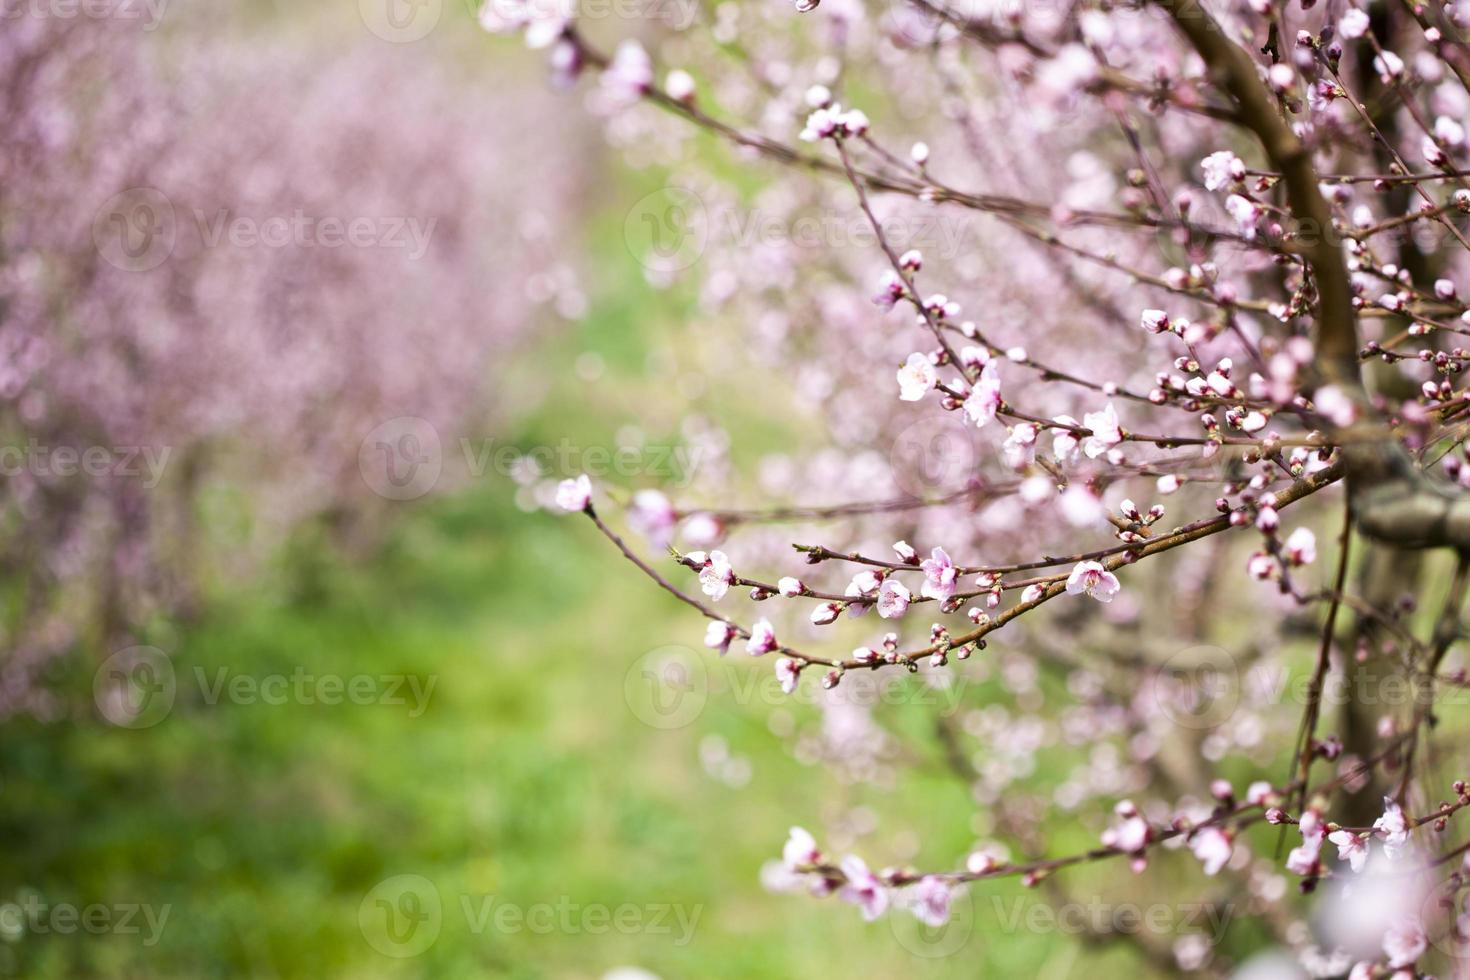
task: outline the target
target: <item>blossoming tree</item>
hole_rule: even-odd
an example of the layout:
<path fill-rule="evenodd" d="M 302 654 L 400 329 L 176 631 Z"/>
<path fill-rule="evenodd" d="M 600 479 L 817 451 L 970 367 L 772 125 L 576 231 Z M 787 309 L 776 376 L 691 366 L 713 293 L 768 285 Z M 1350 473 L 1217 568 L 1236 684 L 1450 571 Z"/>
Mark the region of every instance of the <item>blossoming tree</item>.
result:
<path fill-rule="evenodd" d="M 913 675 L 940 686 L 998 660 L 1016 703 L 994 706 L 1011 725 L 940 731 L 954 769 L 989 814 L 989 838 L 943 867 L 870 869 L 888 856 L 828 853 L 809 831 L 794 828 L 769 883 L 842 897 L 872 920 L 900 903 L 926 924 L 942 925 L 961 890 L 994 878 L 1055 890 L 1075 865 L 1116 861 L 1142 875 L 1162 851 L 1187 850 L 1311 976 L 1415 976 L 1440 968 L 1465 976 L 1466 785 L 1446 703 L 1468 684 L 1455 649 L 1470 572 L 1470 466 L 1465 466 L 1467 308 L 1470 67 L 1460 4 L 1276 2 L 1012 4 L 906 0 L 878 9 L 850 0 L 714 7 L 705 23 L 598 42 L 563 5 L 489 0 L 481 23 L 546 48 L 559 85 L 595 74 L 588 99 L 609 115 L 608 134 L 634 158 L 661 160 L 706 206 L 743 206 L 728 160 L 759 169 L 768 186 L 748 206 L 787 223 L 825 207 L 855 216 L 867 237 L 822 244 L 708 240 L 699 261 L 701 315 L 729 324 L 825 426 L 833 451 L 784 456 L 757 481 L 770 506 L 735 507 L 736 478 L 725 464 L 676 502 L 654 488 L 610 494 L 652 548 L 635 548 L 608 521 L 601 488 L 584 477 L 562 483 L 555 502 L 582 514 L 649 579 L 707 620 L 705 647 L 770 660 L 784 692 Z M 1026 779 L 1035 765 L 986 765 L 998 753 L 1034 760 L 1021 730 L 1093 760 L 1058 787 Z M 1137 934 L 1139 950 L 1163 971 L 1227 972 L 1223 952 Z M 1112 813 L 1094 848 L 1051 853 L 1048 830 Z M 963 248 L 916 247 L 894 230 L 914 215 L 963 233 Z M 703 130 L 729 147 L 716 166 L 684 146 L 685 132 Z M 868 636 L 848 653 L 828 639 L 844 616 Z M 1288 697 L 1257 683 L 1291 666 L 1300 680 Z M 1066 678 L 1064 696 L 1038 688 L 1038 668 Z M 861 753 L 867 730 L 838 749 Z"/>
<path fill-rule="evenodd" d="M 536 280 L 557 281 L 564 313 L 576 315 L 570 269 L 548 260 L 543 247 L 560 220 L 556 201 L 579 177 L 570 167 L 539 196 L 510 190 L 538 141 L 510 144 L 498 134 L 535 105 L 463 100 L 454 74 L 381 42 L 333 43 L 330 66 L 304 31 L 263 55 L 256 45 L 229 40 L 211 9 L 167 34 L 94 18 L 39 17 L 16 9 L 0 33 L 0 465 L 0 556 L 9 573 L 0 644 L 0 718 L 22 712 L 50 718 L 63 710 L 44 681 L 58 657 L 75 648 L 129 648 L 152 616 L 178 614 L 211 572 L 234 576 L 314 515 L 361 526 L 384 507 L 360 471 L 359 448 L 376 427 L 402 415 L 425 419 L 449 431 L 482 402 L 488 369 L 537 316 Z M 231 515 L 205 508 L 226 498 L 248 497 L 252 513 Z M 525 289 L 486 288 L 487 266 L 498 283 L 527 284 Z M 64 468 L 39 452 L 70 451 Z M 410 221 L 422 240 L 398 233 Z"/>

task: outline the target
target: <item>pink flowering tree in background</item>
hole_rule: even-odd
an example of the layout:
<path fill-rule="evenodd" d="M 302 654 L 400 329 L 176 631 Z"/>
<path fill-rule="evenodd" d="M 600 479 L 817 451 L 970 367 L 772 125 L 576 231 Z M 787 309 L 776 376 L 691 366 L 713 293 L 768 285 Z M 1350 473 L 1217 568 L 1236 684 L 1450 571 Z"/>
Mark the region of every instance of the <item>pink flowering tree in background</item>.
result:
<path fill-rule="evenodd" d="M 1251 923 L 1225 947 L 1139 932 L 1123 937 L 1162 972 L 1225 973 L 1268 946 L 1290 952 L 1269 976 L 1469 976 L 1463 723 L 1453 708 L 1469 681 L 1457 647 L 1470 568 L 1470 406 L 1465 389 L 1469 208 L 1470 10 L 1437 3 L 946 4 L 931 2 L 718 5 L 687 25 L 579 23 L 563 5 L 490 0 L 481 24 L 545 49 L 558 86 L 578 83 L 631 165 L 666 167 L 670 185 L 650 224 L 680 232 L 643 256 L 653 283 L 695 282 L 699 309 L 682 355 L 735 397 L 778 403 L 798 434 L 794 446 L 742 474 L 725 431 L 699 414 L 685 428 L 706 462 L 678 497 L 570 478 L 555 493 L 561 508 L 583 513 L 647 578 L 709 621 L 703 643 L 716 654 L 767 658 L 783 691 L 998 677 L 1009 699 L 934 724 L 946 761 L 982 810 L 974 849 L 935 867 L 908 867 L 905 855 L 851 852 L 852 832 L 793 830 L 766 883 L 854 903 L 865 918 L 910 914 L 935 927 L 976 883 L 1005 877 L 1064 901 L 1074 866 L 1108 862 L 1176 895 L 1218 895 Z M 852 780 L 889 781 L 895 736 L 838 697 L 821 700 L 829 722 L 801 750 Z M 1081 851 L 1051 845 L 1080 825 L 1100 838 Z M 786 233 L 731 235 L 731 214 Z M 968 814 L 913 813 L 915 831 Z M 617 508 L 645 544 L 630 543 L 609 519 Z M 1065 772 L 1060 782 L 1037 776 L 1042 752 Z"/>
<path fill-rule="evenodd" d="M 187 613 L 202 582 L 254 568 L 309 518 L 324 517 L 349 540 L 371 529 L 394 495 L 368 481 L 360 458 L 377 427 L 406 416 L 449 434 L 473 414 L 500 410 L 484 393 L 491 368 L 554 300 L 562 316 L 580 315 L 571 270 L 550 249 L 580 179 L 575 167 L 525 183 L 558 130 L 536 120 L 539 95 L 462 97 L 469 80 L 374 38 L 326 42 L 303 30 L 274 40 L 187 23 L 159 33 L 94 19 L 17 17 L 0 32 L 0 425 L 6 453 L 0 488 L 0 550 L 11 582 L 1 632 L 0 717 L 24 711 L 46 718 L 65 710 L 41 682 L 67 650 L 127 648 L 152 616 Z M 59 446 L 75 454 L 69 462 L 47 455 Z"/>

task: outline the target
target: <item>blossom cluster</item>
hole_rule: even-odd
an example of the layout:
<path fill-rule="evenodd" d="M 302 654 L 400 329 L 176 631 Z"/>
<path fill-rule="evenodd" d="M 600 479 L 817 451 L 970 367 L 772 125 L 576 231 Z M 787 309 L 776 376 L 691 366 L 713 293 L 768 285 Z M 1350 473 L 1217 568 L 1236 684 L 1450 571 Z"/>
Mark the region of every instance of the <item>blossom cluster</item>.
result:
<path fill-rule="evenodd" d="M 812 207 L 845 206 L 871 224 L 875 247 L 804 249 L 792 243 L 716 243 L 697 264 L 701 353 L 728 393 L 744 393 L 736 363 L 789 378 L 791 396 L 774 407 L 802 440 L 743 474 L 717 466 L 676 502 L 646 486 L 633 494 L 626 522 L 676 563 L 666 580 L 604 524 L 598 487 L 564 487 L 566 509 L 587 511 L 644 571 L 708 621 L 705 646 L 765 656 L 788 694 L 811 673 L 824 691 L 899 674 L 941 686 L 962 675 L 997 679 L 947 746 L 975 803 L 976 851 L 958 867 L 871 869 L 838 821 L 844 858 L 829 861 L 806 831 L 794 831 L 769 884 L 840 896 L 872 920 L 901 900 L 929 923 L 971 882 L 998 876 L 1055 884 L 1074 865 L 1119 858 L 1144 875 L 1176 849 L 1251 903 L 1265 932 L 1313 975 L 1415 976 L 1454 938 L 1468 873 L 1446 833 L 1465 796 L 1440 804 L 1423 760 L 1450 747 L 1434 730 L 1433 692 L 1466 682 L 1456 643 L 1470 568 L 1459 562 L 1440 612 L 1419 601 L 1440 556 L 1399 558 L 1402 549 L 1467 543 L 1464 367 L 1470 244 L 1464 233 L 1470 80 L 1457 46 L 1461 10 L 1246 2 L 1114 8 L 971 10 L 919 0 L 874 13 L 854 2 L 832 0 L 797 11 L 722 8 L 712 23 L 609 58 L 567 22 L 560 37 L 624 99 L 596 98 L 610 142 L 642 165 L 659 163 L 711 202 L 738 208 L 746 192 L 727 177 L 731 158 L 767 179 L 754 205 L 793 221 Z M 879 745 L 902 739 L 832 698 L 821 737 L 797 734 L 805 756 L 848 778 L 891 779 Z M 1320 710 L 1326 676 L 1382 663 L 1429 695 L 1406 714 L 1365 700 L 1340 718 Z M 1312 901 L 1367 904 L 1378 875 L 1415 880 L 1441 897 L 1437 922 L 1413 890 L 1384 891 L 1369 944 L 1319 927 Z M 1102 824 L 1101 848 L 1031 861 L 1009 861 L 1003 840 L 1031 849 L 1059 824 Z M 919 214 L 968 246 L 949 256 L 890 234 L 893 216 Z M 1183 970 L 1208 969 L 1213 952 L 1179 942 L 1165 952 Z M 1298 671 L 1306 682 L 1301 700 L 1272 697 L 1271 671 Z M 1075 764 L 1058 786 L 1042 777 L 1041 753 L 1070 752 Z M 731 148 L 715 162 L 690 149 L 687 133 L 701 128 Z M 1294 825 L 1302 840 L 1277 859 L 1264 831 Z M 1221 690 L 1174 683 L 1224 674 L 1238 682 Z M 1252 772 L 1242 796 L 1220 773 Z"/>

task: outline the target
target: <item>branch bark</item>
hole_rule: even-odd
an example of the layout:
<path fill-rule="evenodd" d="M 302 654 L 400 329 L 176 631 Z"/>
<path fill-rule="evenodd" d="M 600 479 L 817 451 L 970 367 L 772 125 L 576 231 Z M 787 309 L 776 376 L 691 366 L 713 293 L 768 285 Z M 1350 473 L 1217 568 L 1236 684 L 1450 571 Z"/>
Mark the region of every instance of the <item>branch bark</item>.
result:
<path fill-rule="evenodd" d="M 1309 149 L 1292 131 L 1251 55 L 1228 37 L 1219 23 L 1194 0 L 1157 0 L 1207 65 L 1212 80 L 1237 102 L 1241 124 L 1255 135 L 1275 169 L 1280 171 L 1316 290 L 1318 307 L 1314 335 L 1317 365 L 1325 380 L 1339 387 L 1365 413 L 1371 405 L 1357 359 L 1359 344 L 1349 276 Z M 1470 547 L 1470 498 L 1455 488 L 1429 478 L 1396 439 L 1373 442 L 1349 443 L 1342 448 L 1349 494 L 1357 530 L 1367 537 L 1401 548 Z"/>

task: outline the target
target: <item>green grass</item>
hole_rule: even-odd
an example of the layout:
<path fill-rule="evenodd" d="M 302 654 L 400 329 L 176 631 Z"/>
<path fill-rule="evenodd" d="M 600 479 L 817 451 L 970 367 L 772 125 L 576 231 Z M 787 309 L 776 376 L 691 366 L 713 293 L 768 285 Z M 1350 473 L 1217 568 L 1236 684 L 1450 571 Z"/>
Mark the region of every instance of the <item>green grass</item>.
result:
<path fill-rule="evenodd" d="M 796 762 L 767 725 L 775 706 L 747 696 L 717 668 L 711 696 L 695 723 L 665 731 L 642 723 L 625 696 L 624 675 L 643 653 L 665 643 L 698 639 L 700 626 L 626 572 L 580 520 L 521 515 L 500 494 L 483 489 L 412 512 L 373 562 L 324 559 L 268 585 L 214 600 L 201 622 L 172 634 L 176 700 L 166 719 L 142 731 L 113 728 L 87 709 L 88 664 L 72 664 L 74 716 L 65 721 L 6 725 L 3 830 L 12 857 L 0 879 L 0 902 L 35 891 L 49 904 L 170 907 L 160 939 L 146 946 L 142 934 L 21 934 L 0 942 L 0 968 L 15 976 L 454 976 L 595 977 L 620 964 L 638 964 L 665 977 L 820 976 L 835 964 L 908 970 L 927 965 L 903 952 L 886 922 L 864 926 L 850 908 L 763 892 L 756 877 L 794 820 L 817 826 L 834 799 L 863 800 Z M 397 958 L 375 951 L 359 927 L 359 907 L 378 882 L 405 873 L 431 880 L 443 903 L 438 940 L 417 956 Z M 223 677 L 410 677 L 434 687 L 421 715 L 408 704 L 264 702 L 211 696 Z M 916 779 L 903 809 L 920 802 L 955 813 L 954 832 L 938 831 L 952 854 L 969 840 L 963 790 L 933 776 Z M 748 785 L 736 789 L 705 772 L 699 743 L 713 733 L 752 768 Z M 523 908 L 548 905 L 556 917 L 506 931 L 476 925 L 489 897 Z M 731 662 L 732 677 L 765 681 L 768 663 Z M 624 909 L 621 929 L 585 908 Z M 925 973 L 970 975 L 953 962 Z M 793 713 L 810 723 L 815 709 L 797 705 Z"/>

